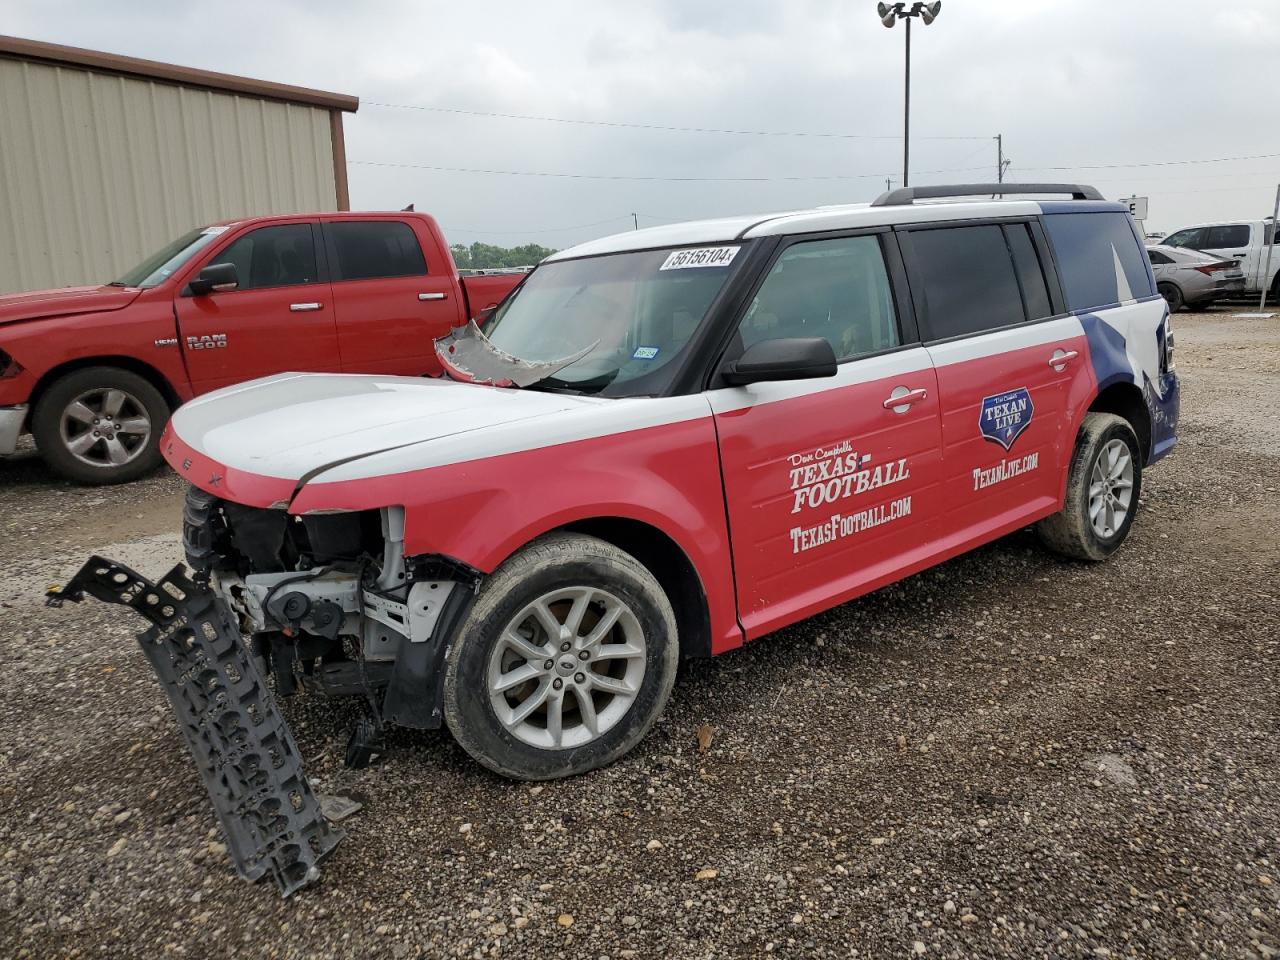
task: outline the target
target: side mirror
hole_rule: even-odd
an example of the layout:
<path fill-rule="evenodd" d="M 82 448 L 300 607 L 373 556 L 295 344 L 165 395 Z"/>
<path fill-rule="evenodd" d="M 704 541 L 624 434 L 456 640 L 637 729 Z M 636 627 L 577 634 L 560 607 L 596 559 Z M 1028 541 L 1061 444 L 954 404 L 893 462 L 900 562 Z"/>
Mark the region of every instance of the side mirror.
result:
<path fill-rule="evenodd" d="M 238 289 L 238 278 L 235 264 L 227 262 L 207 265 L 200 272 L 198 276 L 189 282 L 188 289 L 191 295 L 196 296 L 204 295 L 214 292 L 224 292 Z"/>
<path fill-rule="evenodd" d="M 722 370 L 722 376 L 728 384 L 738 386 L 758 382 L 795 380 L 835 376 L 837 369 L 837 361 L 831 344 L 824 338 L 782 338 L 759 341 L 747 348 L 740 358 L 726 365 Z"/>

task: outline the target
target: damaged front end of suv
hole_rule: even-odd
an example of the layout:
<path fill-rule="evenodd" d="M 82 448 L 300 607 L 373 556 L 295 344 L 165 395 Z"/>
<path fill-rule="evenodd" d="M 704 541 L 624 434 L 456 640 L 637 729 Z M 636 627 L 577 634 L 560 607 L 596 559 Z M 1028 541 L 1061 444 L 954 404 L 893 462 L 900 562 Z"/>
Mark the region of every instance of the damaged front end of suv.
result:
<path fill-rule="evenodd" d="M 442 663 L 448 635 L 466 613 L 480 579 L 478 572 L 450 558 L 404 557 L 404 511 L 401 507 L 299 516 L 278 508 L 244 506 L 191 486 L 184 505 L 183 540 L 190 573 L 180 564 L 156 583 L 118 563 L 94 555 L 66 586 L 49 591 L 50 605 L 81 601 L 85 594 L 132 608 L 153 623 L 138 639 L 165 692 L 212 801 L 238 873 L 250 882 L 271 874 L 284 896 L 320 878 L 319 863 L 333 851 L 344 833 L 325 819 L 303 769 L 301 755 L 266 680 L 273 677 L 275 696 L 289 697 L 302 690 L 323 695 L 360 697 L 366 708 L 347 745 L 346 764 L 364 767 L 378 755 L 386 723 L 431 730 L 442 725 Z"/>
<path fill-rule="evenodd" d="M 357 728 L 348 749 L 347 765 L 364 766 L 377 749 L 378 733 L 386 722 L 419 729 L 438 728 L 442 722 L 440 687 L 445 640 L 465 612 L 481 575 L 464 564 L 444 557 L 404 557 L 404 510 L 400 507 L 298 516 L 279 509 L 243 506 L 192 487 L 185 505 L 183 535 L 188 564 L 236 614 L 262 673 L 274 675 L 276 693 L 287 698 L 301 688 L 318 694 L 361 697 L 368 705 L 368 720 Z"/>

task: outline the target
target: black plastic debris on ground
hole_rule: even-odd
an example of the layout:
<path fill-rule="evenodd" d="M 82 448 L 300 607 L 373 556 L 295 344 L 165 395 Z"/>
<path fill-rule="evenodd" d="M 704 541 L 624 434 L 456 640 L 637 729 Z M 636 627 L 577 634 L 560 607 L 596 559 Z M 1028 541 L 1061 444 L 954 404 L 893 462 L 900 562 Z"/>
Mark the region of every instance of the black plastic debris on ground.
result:
<path fill-rule="evenodd" d="M 252 882 L 271 872 L 284 897 L 317 880 L 320 864 L 342 838 L 343 830 L 326 822 L 302 768 L 301 755 L 265 681 L 242 642 L 238 628 L 226 604 L 205 585 L 191 581 L 181 563 L 154 584 L 123 565 L 94 555 L 64 588 L 47 593 L 49 606 L 81 601 L 85 592 L 102 601 L 129 606 L 154 624 L 137 638 L 165 691 L 215 809 L 239 875 Z"/>

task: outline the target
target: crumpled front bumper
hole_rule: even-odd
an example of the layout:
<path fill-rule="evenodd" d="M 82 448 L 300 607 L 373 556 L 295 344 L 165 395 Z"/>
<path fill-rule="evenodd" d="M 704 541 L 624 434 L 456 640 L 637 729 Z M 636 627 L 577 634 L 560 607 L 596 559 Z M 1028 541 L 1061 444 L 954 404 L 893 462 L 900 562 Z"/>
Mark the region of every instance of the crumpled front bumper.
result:
<path fill-rule="evenodd" d="M 14 406 L 0 406 L 0 457 L 8 456 L 14 453 L 17 441 L 26 420 L 28 408 L 26 404 Z"/>

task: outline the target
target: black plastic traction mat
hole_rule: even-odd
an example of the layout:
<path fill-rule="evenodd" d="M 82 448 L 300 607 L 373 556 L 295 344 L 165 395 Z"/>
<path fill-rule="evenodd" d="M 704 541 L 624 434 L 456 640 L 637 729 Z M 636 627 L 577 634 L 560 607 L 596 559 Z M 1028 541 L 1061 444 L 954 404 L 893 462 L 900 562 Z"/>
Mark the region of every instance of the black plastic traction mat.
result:
<path fill-rule="evenodd" d="M 319 864 L 342 839 L 343 831 L 325 820 L 303 770 L 301 755 L 265 681 L 241 639 L 239 628 L 226 604 L 205 584 L 192 581 L 181 563 L 155 584 L 123 565 L 94 555 L 64 588 L 47 593 L 49 606 L 80 601 L 85 593 L 105 602 L 127 605 L 153 623 L 138 639 L 168 698 L 222 826 L 230 854 L 241 877 L 254 882 L 270 872 L 284 897 L 319 879 Z"/>

